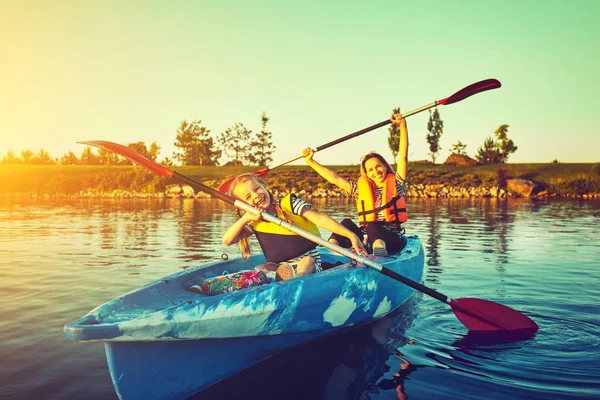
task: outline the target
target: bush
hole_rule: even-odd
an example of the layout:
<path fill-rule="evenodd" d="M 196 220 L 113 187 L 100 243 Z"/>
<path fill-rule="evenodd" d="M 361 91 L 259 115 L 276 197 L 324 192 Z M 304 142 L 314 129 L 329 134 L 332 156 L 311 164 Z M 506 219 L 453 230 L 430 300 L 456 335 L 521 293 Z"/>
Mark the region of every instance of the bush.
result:
<path fill-rule="evenodd" d="M 600 193 L 600 177 L 594 177 L 581 174 L 575 177 L 567 179 L 563 178 L 559 178 L 548 183 L 548 190 L 559 195 L 575 195 L 579 196 L 585 194 Z"/>

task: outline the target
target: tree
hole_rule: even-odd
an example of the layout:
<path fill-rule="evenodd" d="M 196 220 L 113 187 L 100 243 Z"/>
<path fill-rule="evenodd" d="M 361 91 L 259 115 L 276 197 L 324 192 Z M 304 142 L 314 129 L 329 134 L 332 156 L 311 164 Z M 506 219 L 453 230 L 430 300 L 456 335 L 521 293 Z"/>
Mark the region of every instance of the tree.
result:
<path fill-rule="evenodd" d="M 443 122 L 440 118 L 439 112 L 437 106 L 432 113 L 431 109 L 429 112 L 430 116 L 428 122 L 427 129 L 429 132 L 427 135 L 427 141 L 429 144 L 430 155 L 434 164 L 436 160 L 438 154 L 441 149 L 439 145 L 439 141 L 441 136 L 443 132 Z"/>
<path fill-rule="evenodd" d="M 76 165 L 80 163 L 79 160 L 75 154 L 71 151 L 68 151 L 70 152 L 64 154 L 59 160 L 59 164 L 64 165 Z"/>
<path fill-rule="evenodd" d="M 182 162 L 182 165 L 218 165 L 218 159 L 220 156 L 220 151 L 213 149 L 213 140 L 209 133 L 210 131 L 205 127 L 201 126 L 201 120 L 193 121 L 189 123 L 184 119 L 178 129 L 176 139 L 174 146 L 181 150 L 173 153 L 173 158 Z"/>
<path fill-rule="evenodd" d="M 218 141 L 221 148 L 225 154 L 226 159 L 227 157 L 231 161 L 227 164 L 238 165 L 243 165 L 242 160 L 248 159 L 248 155 L 250 148 L 249 138 L 253 132 L 249 130 L 241 123 L 237 123 L 223 132 L 219 137 Z"/>
<path fill-rule="evenodd" d="M 507 134 L 509 125 L 503 123 L 495 132 L 495 134 L 497 141 L 503 164 L 507 161 L 509 156 L 517 150 L 517 148 L 512 140 L 507 138 Z"/>
<path fill-rule="evenodd" d="M 467 146 L 460 141 L 457 142 L 457 143 L 452 146 L 452 153 L 458 154 L 461 155 L 466 155 L 466 151 L 465 150 Z"/>
<path fill-rule="evenodd" d="M 119 156 L 113 152 L 109 150 L 103 148 L 99 148 L 98 151 L 98 155 L 96 158 L 96 163 L 107 166 L 110 165 L 115 165 L 120 163 Z M 126 162 L 127 165 L 130 162 Z"/>
<path fill-rule="evenodd" d="M 396 124 L 392 124 L 388 130 L 389 131 L 388 144 L 393 156 L 393 160 L 397 159 L 398 152 L 400 139 L 400 135 L 399 126 L 395 125 Z M 393 114 L 399 113 L 401 108 L 397 107 L 392 110 Z"/>
<path fill-rule="evenodd" d="M 21 151 L 21 158 L 23 159 L 23 163 L 25 164 L 29 164 L 31 159 L 32 158 L 34 154 L 31 150 L 27 149 Z"/>
<path fill-rule="evenodd" d="M 160 147 L 156 142 L 152 142 L 149 149 L 148 150 L 148 158 L 153 161 L 156 161 L 160 152 Z"/>
<path fill-rule="evenodd" d="M 480 164 L 491 164 L 506 163 L 510 154 L 514 153 L 517 149 L 512 140 L 508 139 L 507 134 L 509 125 L 503 124 L 494 132 L 497 141 L 494 141 L 493 137 L 488 137 L 484 142 L 483 146 L 478 149 L 478 153 L 475 157 Z"/>
<path fill-rule="evenodd" d="M 37 165 L 48 165 L 55 164 L 54 160 L 46 150 L 40 148 L 39 152 L 34 155 L 30 158 L 29 163 Z"/>
<path fill-rule="evenodd" d="M 490 164 L 496 164 L 501 162 L 501 156 L 496 144 L 491 136 L 488 136 L 485 140 L 482 146 L 478 149 L 478 153 L 475 157 L 479 164 L 485 165 Z"/>
<path fill-rule="evenodd" d="M 251 151 L 247 152 L 246 159 L 250 164 L 259 165 L 266 165 L 272 162 L 272 157 L 275 147 L 272 141 L 272 133 L 267 131 L 266 130 L 266 125 L 270 118 L 269 119 L 264 111 L 261 117 L 261 130 L 252 137 L 249 144 Z"/>
<path fill-rule="evenodd" d="M 99 164 L 99 157 L 93 153 L 91 147 L 87 146 L 86 146 L 83 151 L 80 157 L 81 163 L 85 165 L 95 165 Z"/>
<path fill-rule="evenodd" d="M 126 146 L 147 158 L 152 161 L 156 161 L 160 148 L 155 141 L 153 142 L 148 149 L 144 142 L 140 141 L 141 142 L 131 143 Z"/>
<path fill-rule="evenodd" d="M 4 157 L 2 161 L 3 164 L 20 164 L 23 162 L 22 161 L 18 156 L 17 158 L 14 152 L 15 151 L 9 150 Z"/>
<path fill-rule="evenodd" d="M 200 141 L 199 151 L 200 165 L 204 165 L 208 166 L 213 165 L 217 165 L 219 164 L 218 160 L 221 156 L 222 153 L 221 150 L 215 149 L 215 144 L 213 138 L 207 135 L 204 139 Z"/>

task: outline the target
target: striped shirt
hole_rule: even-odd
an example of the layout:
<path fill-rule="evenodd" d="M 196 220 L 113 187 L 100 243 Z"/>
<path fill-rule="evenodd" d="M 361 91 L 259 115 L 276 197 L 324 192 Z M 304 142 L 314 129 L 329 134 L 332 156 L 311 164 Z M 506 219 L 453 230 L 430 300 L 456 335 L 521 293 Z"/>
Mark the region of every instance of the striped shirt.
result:
<path fill-rule="evenodd" d="M 312 205 L 300 199 L 296 196 L 292 194 L 290 197 L 292 214 L 296 215 L 301 216 L 307 211 L 312 209 Z M 316 272 L 322 271 L 320 254 L 318 252 L 317 247 L 299 256 L 289 260 L 287 262 L 294 267 L 296 266 L 301 259 L 307 256 L 311 256 L 315 260 L 316 268 Z M 246 227 L 253 235 L 255 232 L 252 223 L 248 223 Z M 278 205 L 280 200 L 277 200 Z"/>

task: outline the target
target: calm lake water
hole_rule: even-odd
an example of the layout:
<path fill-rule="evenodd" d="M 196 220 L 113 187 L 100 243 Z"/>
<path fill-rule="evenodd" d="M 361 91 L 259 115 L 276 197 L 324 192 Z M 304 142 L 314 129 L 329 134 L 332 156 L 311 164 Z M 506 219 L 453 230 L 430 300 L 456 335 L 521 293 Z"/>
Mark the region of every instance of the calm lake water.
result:
<path fill-rule="evenodd" d="M 536 335 L 516 341 L 482 341 L 469 335 L 448 306 L 423 295 L 413 296 L 402 310 L 377 323 L 281 354 L 202 392 L 193 399 L 585 399 L 600 398 L 600 244 L 600 201 L 466 199 L 462 200 L 410 200 L 407 233 L 421 237 L 427 256 L 423 283 L 451 297 L 477 297 L 495 301 L 524 312 L 541 326 Z M 235 220 L 231 207 L 213 200 L 0 200 L 0 399 L 116 399 L 101 343 L 73 343 L 64 336 L 63 325 L 84 315 L 96 306 L 151 281 L 222 256 L 239 254 L 236 246 L 227 248 L 220 244 L 222 232 Z M 352 214 L 352 205 L 343 200 L 312 202 L 337 220 Z"/>

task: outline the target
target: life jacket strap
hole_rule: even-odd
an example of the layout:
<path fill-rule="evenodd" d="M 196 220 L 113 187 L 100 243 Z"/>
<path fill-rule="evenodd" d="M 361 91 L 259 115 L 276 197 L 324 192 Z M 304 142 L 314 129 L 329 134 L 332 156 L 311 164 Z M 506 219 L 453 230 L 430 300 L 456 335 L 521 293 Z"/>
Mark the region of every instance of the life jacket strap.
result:
<path fill-rule="evenodd" d="M 364 201 L 362 202 L 363 207 L 363 211 L 362 212 L 358 212 L 358 216 L 363 216 L 363 220 L 366 220 L 365 215 L 374 213 L 377 214 L 393 205 L 394 207 L 392 213 L 397 215 L 398 214 L 406 212 L 406 208 L 398 208 L 395 206 L 395 202 L 403 196 L 396 195 L 389 202 L 381 206 L 371 210 L 364 210 Z"/>

